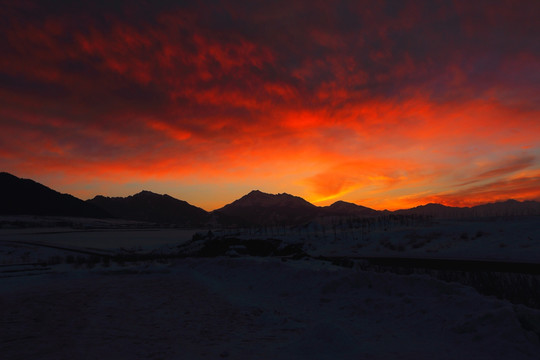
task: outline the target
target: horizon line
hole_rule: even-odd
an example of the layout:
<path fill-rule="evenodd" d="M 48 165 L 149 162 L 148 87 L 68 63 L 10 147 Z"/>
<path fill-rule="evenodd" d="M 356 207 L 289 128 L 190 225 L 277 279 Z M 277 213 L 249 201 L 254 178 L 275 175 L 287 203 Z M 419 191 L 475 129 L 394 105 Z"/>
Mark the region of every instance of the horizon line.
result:
<path fill-rule="evenodd" d="M 183 201 L 193 206 L 200 208 L 209 213 L 220 209 L 256 191 L 268 195 L 276 196 L 283 195 L 287 195 L 299 198 L 319 208 L 322 208 L 330 206 L 338 202 L 343 202 L 381 212 L 387 211 L 392 212 L 403 210 L 408 210 L 432 204 L 435 205 L 439 205 L 450 208 L 459 209 L 470 209 L 479 206 L 512 201 L 521 203 L 526 202 L 540 202 L 539 200 L 535 199 L 518 200 L 513 198 L 509 198 L 480 203 L 475 205 L 467 206 L 458 206 L 446 205 L 442 203 L 433 202 L 429 202 L 407 208 L 386 209 L 378 209 L 359 204 L 355 202 L 338 199 L 329 205 L 322 206 L 317 205 L 301 196 L 296 195 L 285 192 L 275 193 L 271 193 L 256 189 L 252 190 L 237 198 L 229 202 L 224 205 L 211 210 L 208 210 L 202 207 L 166 193 L 159 193 L 149 190 L 144 189 L 128 196 L 107 196 L 99 194 L 85 200 L 81 198 L 81 200 L 86 201 L 90 200 L 96 197 L 101 196 L 108 198 L 125 198 L 146 192 L 162 196 L 168 196 L 176 200 Z"/>
<path fill-rule="evenodd" d="M 408 210 L 427 205 L 434 204 L 456 209 L 462 209 L 473 208 L 477 206 L 514 201 L 522 203 L 530 201 L 535 202 L 540 202 L 540 199 L 533 198 L 520 200 L 515 198 L 496 199 L 467 206 L 460 206 L 448 205 L 444 203 L 431 201 L 409 207 L 389 208 L 379 209 L 372 207 L 366 206 L 356 202 L 343 200 L 343 199 L 332 196 L 324 199 L 325 200 L 334 198 L 337 199 L 330 204 L 322 206 L 316 204 L 322 201 L 310 201 L 303 197 L 285 192 L 272 193 L 263 191 L 255 188 L 236 198 L 231 201 L 227 202 L 223 205 L 209 210 L 198 205 L 178 197 L 176 197 L 167 193 L 160 193 L 150 190 L 144 189 L 129 195 L 123 196 L 110 196 L 99 194 L 87 198 L 76 196 L 71 193 L 66 193 L 59 191 L 54 188 L 37 181 L 31 178 L 20 177 L 9 172 L 5 171 L 0 171 L 0 174 L 6 174 L 22 180 L 29 180 L 46 187 L 54 191 L 72 196 L 86 202 L 87 201 L 99 196 L 111 198 L 125 198 L 136 195 L 143 192 L 149 192 L 154 194 L 163 196 L 166 195 L 176 200 L 183 201 L 191 205 L 199 208 L 209 213 L 220 209 L 248 195 L 253 192 L 259 192 L 268 195 L 276 196 L 281 195 L 287 195 L 299 198 L 314 206 L 321 208 L 330 206 L 340 201 L 362 207 L 381 212 L 387 211 L 392 212 L 403 210 Z"/>

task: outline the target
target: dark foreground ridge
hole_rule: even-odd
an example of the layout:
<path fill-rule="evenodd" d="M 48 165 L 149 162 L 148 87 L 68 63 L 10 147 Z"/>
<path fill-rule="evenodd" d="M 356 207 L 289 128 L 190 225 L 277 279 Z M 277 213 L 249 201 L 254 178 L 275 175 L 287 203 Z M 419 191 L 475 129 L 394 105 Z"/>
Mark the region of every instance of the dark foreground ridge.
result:
<path fill-rule="evenodd" d="M 60 193 L 34 181 L 29 179 L 22 179 L 7 173 L 3 172 L 0 175 L 0 215 L 30 215 L 53 216 L 65 216 L 99 218 L 107 218 L 112 216 L 109 213 L 102 209 L 91 204 L 85 202 L 71 195 Z"/>

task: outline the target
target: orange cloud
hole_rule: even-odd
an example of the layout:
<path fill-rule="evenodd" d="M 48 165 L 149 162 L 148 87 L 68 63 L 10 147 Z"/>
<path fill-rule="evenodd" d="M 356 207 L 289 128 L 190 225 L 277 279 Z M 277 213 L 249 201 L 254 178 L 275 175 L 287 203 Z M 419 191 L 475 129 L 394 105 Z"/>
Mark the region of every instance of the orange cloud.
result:
<path fill-rule="evenodd" d="M 496 201 L 511 199 L 520 200 L 540 200 L 540 171 L 534 177 L 522 177 L 511 179 L 505 179 L 478 186 L 471 187 L 461 190 L 421 197 L 407 199 L 404 203 L 408 206 L 416 206 L 412 204 L 439 203 L 450 206 L 473 206 Z"/>
<path fill-rule="evenodd" d="M 310 187 L 309 196 L 309 200 L 319 203 L 339 198 L 348 198 L 347 194 L 354 191 L 356 196 L 361 196 L 367 198 L 374 194 L 383 194 L 398 186 L 405 184 L 409 186 L 422 181 L 431 176 L 427 171 L 422 172 L 418 164 L 408 161 L 402 161 L 393 159 L 377 158 L 371 158 L 373 159 L 343 163 L 332 167 L 326 171 L 305 179 L 306 184 Z"/>
<path fill-rule="evenodd" d="M 222 4 L 150 4 L 127 8 L 102 2 L 69 8 L 31 1 L 6 6 L 0 46 L 0 167 L 21 176 L 63 178 L 69 185 L 88 179 L 111 184 L 141 183 L 153 181 L 188 187 L 201 182 L 217 188 L 240 182 L 250 189 L 264 186 L 267 191 L 292 191 L 322 204 L 341 198 L 379 208 L 400 206 L 433 199 L 457 204 L 509 197 L 537 197 L 534 182 L 540 167 L 538 83 L 533 75 L 540 71 L 536 28 L 530 16 L 539 10 L 532 2 L 518 7 L 460 2 L 443 3 L 433 7 L 411 2 L 395 8 L 344 1 L 339 7 L 322 3 L 283 2 L 248 6 Z M 224 202 L 224 194 L 213 197 Z"/>

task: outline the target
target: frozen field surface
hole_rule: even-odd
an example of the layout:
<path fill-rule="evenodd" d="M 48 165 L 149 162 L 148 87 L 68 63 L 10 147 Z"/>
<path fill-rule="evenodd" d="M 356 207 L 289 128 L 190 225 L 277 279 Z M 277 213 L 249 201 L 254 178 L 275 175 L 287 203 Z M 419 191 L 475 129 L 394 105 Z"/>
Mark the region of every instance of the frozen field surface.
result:
<path fill-rule="evenodd" d="M 86 251 L 110 255 L 123 252 L 161 252 L 166 253 L 175 252 L 177 246 L 191 239 L 198 230 L 168 229 L 148 229 L 126 230 L 111 229 L 101 230 L 76 230 L 68 228 L 32 228 L 28 229 L 0 229 L 0 264 L 6 264 L 36 262 L 47 262 L 51 257 L 58 256 L 65 257 L 69 255 L 77 256 L 77 251 Z"/>
<path fill-rule="evenodd" d="M 319 261 L 283 261 L 273 258 L 246 258 L 182 259 L 165 264 L 145 263 L 120 266 L 77 268 L 67 264 L 52 266 L 48 271 L 31 275 L 11 273 L 0 278 L 0 352 L 5 359 L 363 359 L 538 359 L 540 315 L 538 311 L 480 295 L 471 288 L 420 276 L 403 276 L 341 268 Z"/>
<path fill-rule="evenodd" d="M 229 236 L 247 239 L 279 239 L 286 243 L 301 243 L 306 252 L 314 256 L 326 256 L 387 257 L 439 258 L 506 261 L 540 263 L 540 217 L 526 217 L 494 220 L 442 220 L 424 224 L 410 225 L 394 224 L 389 226 L 375 225 L 368 227 L 350 226 L 347 222 L 322 224 L 314 223 L 302 227 L 290 228 L 285 227 L 217 230 L 213 228 L 212 233 L 217 236 Z M 54 255 L 65 256 L 58 248 L 96 252 L 102 254 L 112 254 L 125 252 L 175 254 L 178 250 L 178 246 L 191 240 L 194 234 L 207 234 L 209 229 L 75 229 L 67 227 L 35 227 L 31 228 L 0 228 L 0 264 L 45 260 Z M 57 248 L 53 252 L 51 246 Z"/>
<path fill-rule="evenodd" d="M 0 240 L 37 242 L 55 245 L 71 246 L 77 248 L 89 248 L 109 250 L 115 250 L 121 248 L 140 248 L 153 249 L 160 246 L 167 245 L 176 245 L 191 239 L 194 233 L 198 231 L 193 229 L 188 230 L 178 229 L 148 229 L 126 230 L 75 230 L 67 228 L 48 228 L 34 229 L 0 229 Z"/>
<path fill-rule="evenodd" d="M 424 258 L 439 258 L 527 262 L 540 263 L 540 216 L 497 219 L 456 220 L 437 220 L 429 223 L 408 225 L 397 222 L 387 226 L 376 223 L 368 227 L 362 227 L 358 224 L 347 224 L 347 220 L 331 220 L 323 224 L 312 223 L 308 226 L 294 229 L 280 229 L 258 233 L 244 231 L 243 237 L 247 239 L 257 237 L 264 238 L 270 236 L 289 242 L 299 242 L 304 244 L 306 251 L 313 255 L 342 256 L 364 256 L 368 257 L 389 256 Z"/>

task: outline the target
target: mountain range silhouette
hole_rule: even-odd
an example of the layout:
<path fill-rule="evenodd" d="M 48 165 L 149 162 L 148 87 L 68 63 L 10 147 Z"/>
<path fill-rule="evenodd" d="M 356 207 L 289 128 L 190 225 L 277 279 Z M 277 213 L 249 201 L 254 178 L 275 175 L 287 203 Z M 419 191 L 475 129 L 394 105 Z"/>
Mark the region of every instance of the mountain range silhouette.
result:
<path fill-rule="evenodd" d="M 185 201 L 147 191 L 143 191 L 127 197 L 107 197 L 99 195 L 90 200 L 84 201 L 68 194 L 62 194 L 32 180 L 19 178 L 3 171 L 0 175 L 0 215 L 20 215 L 65 216 L 99 218 L 115 218 L 148 222 L 160 224 L 171 224 L 185 226 L 197 226 L 206 224 L 237 225 L 291 225 L 304 223 L 320 217 L 369 217 L 392 214 L 399 215 L 415 215 L 439 218 L 463 218 L 513 216 L 531 216 L 540 215 L 540 202 L 510 200 L 469 207 L 453 207 L 432 203 L 408 209 L 392 211 L 380 211 L 345 201 L 338 201 L 328 206 L 316 206 L 300 197 L 284 193 L 278 194 L 270 194 L 255 190 L 221 208 L 208 212 Z"/>
<path fill-rule="evenodd" d="M 194 226 L 207 222 L 209 218 L 209 213 L 202 209 L 192 205 L 185 201 L 179 200 L 167 195 L 162 195 L 147 191 L 142 191 L 129 197 L 106 197 L 99 195 L 85 202 L 105 210 L 114 217 L 130 220 L 144 221 L 148 222 L 178 224 L 190 226 Z"/>
<path fill-rule="evenodd" d="M 101 208 L 68 194 L 63 194 L 49 188 L 30 179 L 22 179 L 3 171 L 0 175 L 0 215 L 26 215 L 59 216 L 88 217 L 97 218 L 107 218 L 112 216 L 108 212 Z"/>

